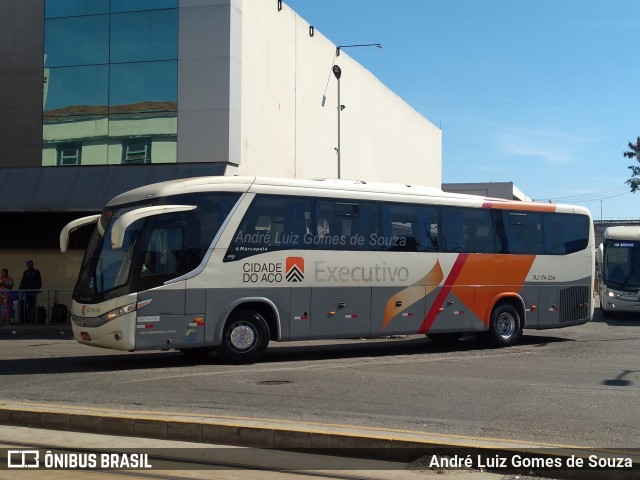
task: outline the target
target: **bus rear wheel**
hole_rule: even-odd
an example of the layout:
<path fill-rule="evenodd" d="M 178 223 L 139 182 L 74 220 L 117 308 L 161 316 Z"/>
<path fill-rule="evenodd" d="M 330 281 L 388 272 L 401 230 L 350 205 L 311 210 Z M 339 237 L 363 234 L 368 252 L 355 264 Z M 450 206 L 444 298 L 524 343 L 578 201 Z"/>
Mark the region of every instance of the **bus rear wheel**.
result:
<path fill-rule="evenodd" d="M 511 346 L 517 343 L 522 334 L 522 324 L 520 316 L 516 308 L 507 303 L 503 303 L 494 308 L 492 312 L 488 331 L 482 332 L 479 336 L 480 340 L 492 347 L 504 347 Z"/>
<path fill-rule="evenodd" d="M 269 329 L 267 324 L 263 317 L 259 314 L 250 310 L 238 310 L 230 316 L 225 325 L 223 333 L 222 343 L 219 350 L 221 356 L 234 363 L 241 364 L 252 363 L 262 356 L 268 346 L 269 340 Z"/>

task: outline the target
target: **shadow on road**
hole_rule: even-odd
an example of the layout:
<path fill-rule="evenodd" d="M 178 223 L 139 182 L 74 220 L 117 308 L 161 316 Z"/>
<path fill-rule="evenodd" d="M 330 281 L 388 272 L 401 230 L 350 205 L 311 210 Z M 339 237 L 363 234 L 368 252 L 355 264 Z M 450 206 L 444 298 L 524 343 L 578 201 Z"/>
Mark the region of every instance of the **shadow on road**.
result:
<path fill-rule="evenodd" d="M 86 355 L 76 356 L 41 357 L 0 360 L 0 376 L 119 371 L 186 367 L 196 365 L 219 365 L 227 363 L 215 353 L 202 357 L 195 358 L 176 351 L 135 352 L 131 353 L 125 352 L 92 354 L 100 350 L 88 347 Z M 402 355 L 436 355 L 451 352 L 477 351 L 492 350 L 471 338 L 464 338 L 452 345 L 435 343 L 422 335 L 398 338 L 387 338 L 376 340 L 368 340 L 336 341 L 341 343 L 329 343 L 317 345 L 310 345 L 300 342 L 277 344 L 273 343 L 259 363 L 273 363 L 372 357 L 381 358 Z M 524 335 L 518 345 L 527 346 L 544 346 L 551 343 L 573 341 L 569 339 L 546 336 Z M 33 344 L 25 347 L 36 347 L 46 345 L 37 343 L 42 340 L 33 340 Z"/>
<path fill-rule="evenodd" d="M 600 312 L 597 312 L 594 317 L 593 322 L 604 323 L 608 325 L 613 327 L 617 326 L 640 327 L 640 316 L 636 313 L 611 313 L 610 316 L 606 317 Z"/>
<path fill-rule="evenodd" d="M 640 370 L 624 370 L 615 378 L 604 380 L 601 384 L 606 386 L 621 387 L 627 387 L 633 385 L 633 381 L 628 378 L 638 376 Z"/>

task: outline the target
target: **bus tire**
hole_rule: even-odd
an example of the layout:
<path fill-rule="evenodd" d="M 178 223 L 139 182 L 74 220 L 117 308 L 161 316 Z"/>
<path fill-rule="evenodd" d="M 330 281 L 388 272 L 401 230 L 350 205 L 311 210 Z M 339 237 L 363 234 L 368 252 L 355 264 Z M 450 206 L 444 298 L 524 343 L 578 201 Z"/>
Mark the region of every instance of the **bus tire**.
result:
<path fill-rule="evenodd" d="M 444 344 L 453 344 L 459 341 L 463 334 L 460 332 L 447 332 L 445 333 L 439 333 L 427 334 L 427 337 L 431 340 L 437 343 Z"/>
<path fill-rule="evenodd" d="M 511 346 L 517 343 L 522 334 L 522 323 L 521 318 L 516 308 L 512 305 L 508 303 L 503 303 L 496 306 L 491 314 L 489 329 L 479 335 L 480 340 L 492 347 L 504 347 Z"/>
<path fill-rule="evenodd" d="M 262 356 L 268 346 L 269 340 L 269 328 L 264 318 L 259 314 L 250 310 L 243 309 L 233 312 L 226 322 L 223 332 L 222 344 L 219 349 L 220 355 L 231 362 L 238 364 L 243 364 L 252 363 Z"/>

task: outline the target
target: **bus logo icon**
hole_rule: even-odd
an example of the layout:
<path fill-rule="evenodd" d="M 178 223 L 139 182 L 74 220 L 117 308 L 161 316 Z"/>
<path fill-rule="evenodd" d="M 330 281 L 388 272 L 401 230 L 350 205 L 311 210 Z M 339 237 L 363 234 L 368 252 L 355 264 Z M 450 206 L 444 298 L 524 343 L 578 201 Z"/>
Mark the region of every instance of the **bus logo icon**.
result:
<path fill-rule="evenodd" d="M 286 280 L 289 282 L 301 282 L 304 278 L 304 258 L 300 257 L 288 257 L 286 260 Z"/>
<path fill-rule="evenodd" d="M 33 468 L 39 468 L 40 464 L 39 458 L 40 454 L 39 450 L 8 450 L 7 455 L 7 467 L 11 469 L 18 468 L 18 469 Z"/>

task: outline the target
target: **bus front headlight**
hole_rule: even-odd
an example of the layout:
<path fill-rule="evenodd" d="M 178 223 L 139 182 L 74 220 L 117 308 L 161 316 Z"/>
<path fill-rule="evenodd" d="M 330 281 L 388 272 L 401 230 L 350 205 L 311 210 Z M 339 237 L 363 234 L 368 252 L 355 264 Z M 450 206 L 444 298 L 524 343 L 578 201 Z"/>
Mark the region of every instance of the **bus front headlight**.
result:
<path fill-rule="evenodd" d="M 101 314 L 101 318 L 106 322 L 113 320 L 119 317 L 136 310 L 136 303 L 131 304 L 117 308 L 102 315 Z"/>
<path fill-rule="evenodd" d="M 152 299 L 148 299 L 117 308 L 106 313 L 100 316 L 105 322 L 113 320 L 126 314 L 145 307 L 151 303 Z"/>

